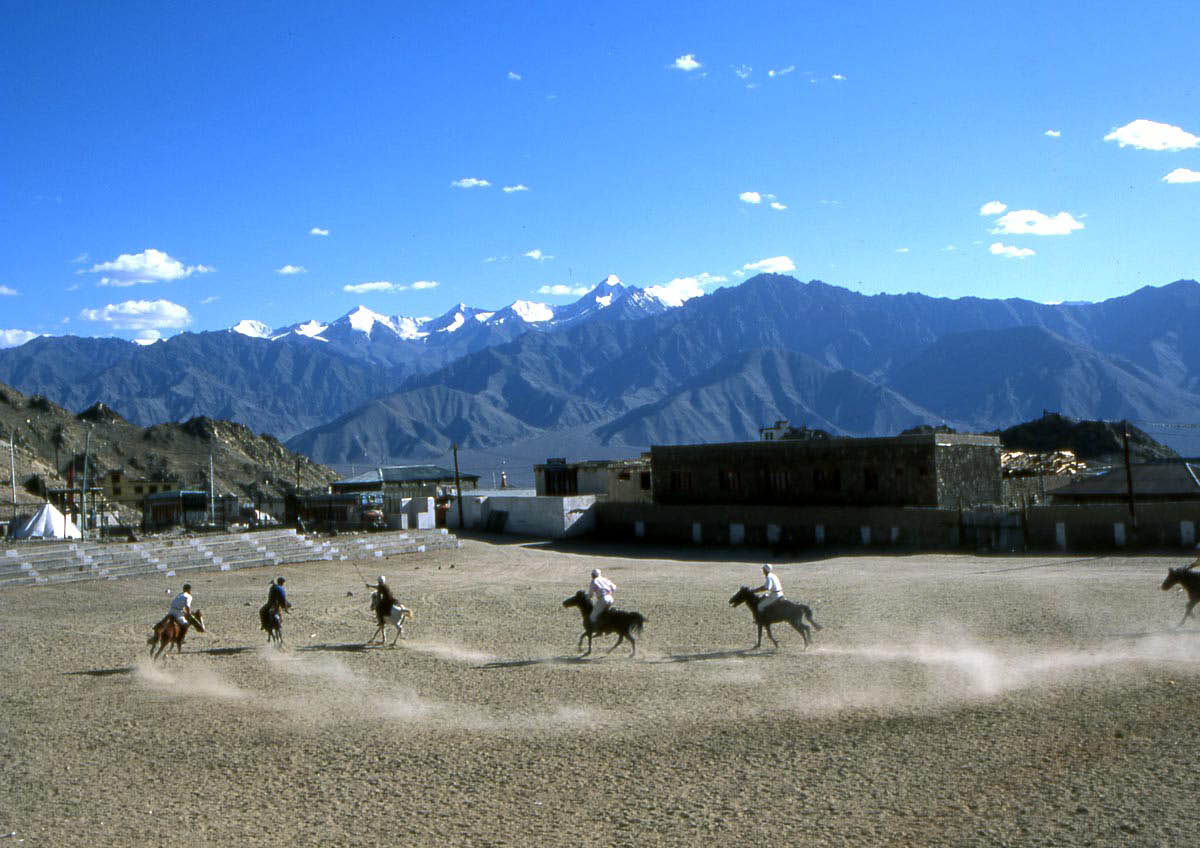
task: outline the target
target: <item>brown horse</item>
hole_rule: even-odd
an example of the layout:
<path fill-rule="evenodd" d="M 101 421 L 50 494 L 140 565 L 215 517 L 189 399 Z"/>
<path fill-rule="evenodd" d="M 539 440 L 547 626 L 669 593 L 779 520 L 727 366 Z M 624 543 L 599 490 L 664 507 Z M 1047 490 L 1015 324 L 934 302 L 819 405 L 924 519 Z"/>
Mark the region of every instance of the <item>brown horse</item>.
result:
<path fill-rule="evenodd" d="M 172 615 L 168 615 L 154 626 L 152 634 L 148 641 L 152 658 L 156 658 L 162 655 L 164 650 L 173 645 L 177 654 L 181 653 L 182 644 L 190 625 L 194 625 L 201 634 L 206 632 L 201 612 L 197 609 L 193 611 L 186 624 L 181 626 Z"/>
<path fill-rule="evenodd" d="M 1183 617 L 1178 626 L 1182 626 L 1192 614 L 1193 609 L 1200 601 L 1200 571 L 1193 570 L 1193 566 L 1189 565 L 1184 567 L 1170 568 L 1167 577 L 1161 585 L 1162 590 L 1168 590 L 1174 586 L 1178 585 L 1187 590 L 1189 598 Z"/>
<path fill-rule="evenodd" d="M 648 619 L 639 612 L 619 610 L 611 607 L 601 612 L 595 621 L 590 620 L 593 604 L 584 591 L 580 590 L 562 602 L 563 607 L 577 607 L 582 615 L 584 631 L 579 640 L 578 647 L 582 648 L 583 639 L 587 638 L 588 646 L 587 650 L 582 656 L 591 655 L 593 636 L 616 633 L 619 637 L 618 641 L 606 653 L 610 653 L 623 642 L 628 640 L 631 645 L 631 657 L 636 657 L 636 643 L 634 634 L 640 634 Z"/>
<path fill-rule="evenodd" d="M 278 604 L 268 603 L 259 608 L 260 628 L 266 632 L 269 644 L 274 643 L 277 647 L 282 648 L 283 643 L 281 617 Z"/>
<path fill-rule="evenodd" d="M 810 645 L 810 629 L 804 620 L 806 616 L 814 630 L 822 630 L 821 626 L 813 620 L 811 608 L 807 605 L 781 598 L 772 603 L 760 612 L 757 603 L 762 599 L 751 589 L 743 585 L 729 600 L 730 606 L 746 605 L 751 611 L 758 630 L 758 639 L 755 648 L 760 648 L 764 629 L 776 648 L 780 645 L 771 631 L 771 625 L 777 623 L 788 623 L 802 635 L 805 649 Z"/>

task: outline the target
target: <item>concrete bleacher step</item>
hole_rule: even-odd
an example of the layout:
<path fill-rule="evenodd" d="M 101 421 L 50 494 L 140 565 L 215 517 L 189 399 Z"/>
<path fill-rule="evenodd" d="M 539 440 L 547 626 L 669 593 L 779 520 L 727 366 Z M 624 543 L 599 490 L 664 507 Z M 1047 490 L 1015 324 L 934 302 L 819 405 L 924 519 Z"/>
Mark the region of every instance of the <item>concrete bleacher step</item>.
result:
<path fill-rule="evenodd" d="M 389 557 L 462 547 L 460 540 L 443 530 L 383 532 L 362 536 L 344 536 L 334 540 L 308 538 L 288 528 L 279 530 L 196 537 L 185 539 L 147 540 L 131 543 L 74 542 L 62 543 L 21 543 L 7 548 L 0 546 L 0 589 L 8 586 L 72 582 L 152 574 L 172 575 L 183 571 L 228 570 L 310 562 Z"/>

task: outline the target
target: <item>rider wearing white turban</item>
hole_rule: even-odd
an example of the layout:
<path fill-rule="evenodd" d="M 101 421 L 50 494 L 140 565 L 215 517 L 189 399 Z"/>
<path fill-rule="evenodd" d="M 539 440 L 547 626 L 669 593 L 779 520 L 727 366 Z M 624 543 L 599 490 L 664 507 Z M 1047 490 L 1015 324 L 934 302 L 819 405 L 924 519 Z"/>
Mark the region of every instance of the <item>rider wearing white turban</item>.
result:
<path fill-rule="evenodd" d="M 771 564 L 763 564 L 762 569 L 765 579 L 764 583 L 752 591 L 756 593 L 764 593 L 758 602 L 757 608 L 760 613 L 771 604 L 784 597 L 781 583 Z"/>
<path fill-rule="evenodd" d="M 614 598 L 615 584 L 601 575 L 600 569 L 594 569 L 591 573 L 592 578 L 587 591 L 588 597 L 592 599 L 594 604 L 589 618 L 592 622 L 596 621 L 601 614 L 612 605 Z"/>

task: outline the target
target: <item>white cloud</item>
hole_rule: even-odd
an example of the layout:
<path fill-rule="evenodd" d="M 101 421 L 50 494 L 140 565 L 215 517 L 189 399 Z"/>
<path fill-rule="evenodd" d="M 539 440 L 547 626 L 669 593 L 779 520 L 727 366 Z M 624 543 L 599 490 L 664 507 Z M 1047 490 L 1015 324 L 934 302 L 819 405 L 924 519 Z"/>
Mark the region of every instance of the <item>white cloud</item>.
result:
<path fill-rule="evenodd" d="M 419 280 L 409 284 L 401 284 L 388 281 L 377 281 L 343 285 L 343 291 L 356 294 L 381 293 L 393 293 L 411 290 L 424 290 L 438 287 L 438 281 Z"/>
<path fill-rule="evenodd" d="M 0 296 L 14 296 L 18 294 L 16 290 L 9 287 L 5 285 L 0 285 Z"/>
<path fill-rule="evenodd" d="M 536 261 L 543 261 L 555 258 L 554 257 L 546 254 L 540 249 L 535 248 L 524 253 L 523 256 L 530 258 Z"/>
<path fill-rule="evenodd" d="M 510 186 L 505 186 L 501 189 L 505 193 L 523 192 L 531 190 L 523 184 L 517 184 Z"/>
<path fill-rule="evenodd" d="M 675 59 L 672 65 L 673 68 L 689 72 L 697 69 L 701 67 L 701 63 L 695 59 L 694 54 L 689 53 L 681 56 Z"/>
<path fill-rule="evenodd" d="M 688 300 L 705 294 L 705 289 L 727 281 L 727 277 L 705 273 L 699 275 L 679 277 L 661 285 L 646 287 L 645 292 L 659 299 L 669 305 L 678 306 Z"/>
<path fill-rule="evenodd" d="M 498 262 L 504 262 L 509 260 L 509 257 L 505 256 L 491 256 L 483 259 L 483 264 L 488 264 Z"/>
<path fill-rule="evenodd" d="M 98 285 L 122 287 L 172 281 L 185 278 L 197 273 L 208 273 L 215 269 L 202 265 L 186 266 L 162 251 L 151 248 L 137 254 L 121 254 L 115 260 L 97 264 L 85 271 L 81 270 L 76 273 L 95 273 L 104 274 L 100 280 Z"/>
<path fill-rule="evenodd" d="M 327 236 L 330 234 L 330 230 L 314 226 L 310 229 L 309 234 L 316 236 Z"/>
<path fill-rule="evenodd" d="M 343 286 L 343 291 L 350 293 L 362 294 L 380 292 L 393 292 L 402 290 L 400 285 L 387 281 L 374 281 L 355 284 L 347 284 Z"/>
<path fill-rule="evenodd" d="M 952 252 L 957 249 L 956 245 L 950 244 L 943 248 L 943 252 Z"/>
<path fill-rule="evenodd" d="M 88 254 L 86 251 L 79 254 L 74 258 L 70 260 L 70 264 L 82 264 L 88 261 Z"/>
<path fill-rule="evenodd" d="M 510 80 L 518 81 L 522 80 L 522 76 L 514 71 L 509 71 L 507 74 L 507 78 Z"/>
<path fill-rule="evenodd" d="M 787 75 L 793 72 L 795 68 L 794 64 L 781 69 L 772 69 L 768 71 L 768 76 L 773 78 L 775 77 Z"/>
<path fill-rule="evenodd" d="M 1061 137 L 1061 131 L 1052 129 L 1047 129 L 1044 133 L 1045 136 L 1053 138 L 1057 138 Z"/>
<path fill-rule="evenodd" d="M 760 204 L 762 200 L 762 196 L 759 192 L 753 191 L 745 191 L 739 194 L 739 199 L 744 202 L 750 204 Z"/>
<path fill-rule="evenodd" d="M 556 296 L 581 296 L 586 294 L 591 290 L 585 286 L 574 287 L 564 284 L 556 284 L 554 285 L 543 285 L 536 292 L 540 294 Z"/>
<path fill-rule="evenodd" d="M 903 254 L 906 254 L 910 252 L 910 248 L 906 247 L 900 247 L 902 248 L 897 248 L 895 252 Z"/>
<path fill-rule="evenodd" d="M 996 226 L 990 231 L 994 234 L 1018 235 L 1022 234 L 1039 235 L 1066 235 L 1076 230 L 1084 229 L 1084 225 L 1067 212 L 1061 212 L 1052 217 L 1035 210 L 1012 210 L 997 219 Z"/>
<path fill-rule="evenodd" d="M 220 300 L 219 296 L 209 296 L 202 299 L 201 302 L 202 305 L 207 305 Z"/>
<path fill-rule="evenodd" d="M 795 270 L 795 266 L 792 260 L 786 256 L 777 256 L 742 265 L 742 270 L 747 271 L 753 271 L 767 273 L 787 273 Z"/>
<path fill-rule="evenodd" d="M 282 275 L 289 275 L 302 274 L 307 272 L 307 269 L 303 266 L 286 264 L 278 269 L 277 268 L 275 273 Z"/>
<path fill-rule="evenodd" d="M 1021 248 L 1009 245 L 1005 245 L 1000 242 L 995 242 L 990 245 L 989 249 L 990 253 L 1007 258 L 1015 258 L 1022 259 L 1036 254 L 1034 250 L 1027 248 Z"/>
<path fill-rule="evenodd" d="M 836 81 L 845 81 L 846 77 L 840 73 L 834 73 L 831 78 Z"/>
<path fill-rule="evenodd" d="M 1183 168 L 1176 168 L 1162 178 L 1162 182 L 1173 183 L 1189 183 L 1200 182 L 1200 171 Z"/>
<path fill-rule="evenodd" d="M 110 304 L 100 309 L 85 309 L 80 312 L 80 318 L 87 321 L 106 324 L 115 329 L 136 330 L 167 329 L 178 329 L 191 324 L 192 318 L 186 307 L 162 299 L 154 301 L 132 300 L 117 304 Z"/>
<path fill-rule="evenodd" d="M 19 346 L 32 339 L 37 337 L 39 334 L 29 331 L 17 329 L 0 329 L 0 348 L 7 348 Z"/>
<path fill-rule="evenodd" d="M 749 78 L 752 73 L 752 67 L 745 64 L 733 67 L 734 72 L 739 78 L 744 80 Z"/>
<path fill-rule="evenodd" d="M 156 329 L 146 329 L 138 332 L 134 340 L 137 343 L 143 345 L 149 345 L 161 340 L 163 337 L 161 332 Z"/>
<path fill-rule="evenodd" d="M 780 211 L 786 210 L 788 207 L 784 204 L 780 202 L 776 201 L 772 201 L 769 205 L 773 209 Z"/>
<path fill-rule="evenodd" d="M 1178 127 L 1145 119 L 1138 119 L 1114 130 L 1104 137 L 1104 141 L 1116 141 L 1120 147 L 1131 146 L 1140 149 L 1163 151 L 1176 151 L 1200 146 L 1200 138 Z"/>
<path fill-rule="evenodd" d="M 980 216 L 985 216 L 998 215 L 1002 213 L 1007 209 L 1007 205 L 999 201 L 989 201 L 981 206 L 979 212 Z"/>
<path fill-rule="evenodd" d="M 483 188 L 488 187 L 492 184 L 488 180 L 470 177 L 452 181 L 451 186 L 466 189 L 479 187 Z"/>

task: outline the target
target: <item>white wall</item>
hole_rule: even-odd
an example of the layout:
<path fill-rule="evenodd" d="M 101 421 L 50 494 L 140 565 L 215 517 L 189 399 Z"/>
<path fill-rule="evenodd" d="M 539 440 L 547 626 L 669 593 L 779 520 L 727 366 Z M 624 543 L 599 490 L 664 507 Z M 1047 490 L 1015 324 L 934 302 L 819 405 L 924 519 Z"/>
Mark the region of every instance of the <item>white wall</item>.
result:
<path fill-rule="evenodd" d="M 590 533 L 594 528 L 595 517 L 593 507 L 597 499 L 595 495 L 561 496 L 516 496 L 496 495 L 469 497 L 464 494 L 462 506 L 464 522 L 467 529 L 485 530 L 492 511 L 505 511 L 507 515 L 503 532 L 507 534 L 524 535 L 546 538 L 561 538 Z M 458 528 L 458 503 L 451 503 L 447 516 L 447 528 Z"/>

